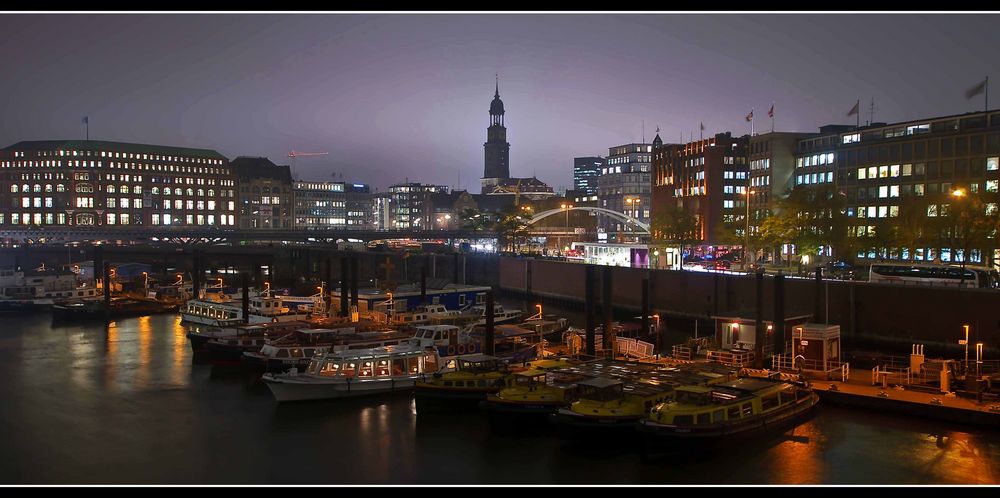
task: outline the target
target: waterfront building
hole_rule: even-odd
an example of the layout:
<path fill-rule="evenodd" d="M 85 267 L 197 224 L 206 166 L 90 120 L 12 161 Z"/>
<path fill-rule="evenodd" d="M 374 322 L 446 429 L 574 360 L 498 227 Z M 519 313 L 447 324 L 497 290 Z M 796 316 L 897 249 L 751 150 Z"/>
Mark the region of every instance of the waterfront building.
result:
<path fill-rule="evenodd" d="M 229 160 L 214 150 L 90 140 L 80 141 L 21 141 L 0 150 L 0 226 L 99 226 L 103 228 L 147 226 L 157 230 L 198 226 L 232 227 L 237 223 L 235 184 Z"/>
<path fill-rule="evenodd" d="M 695 216 L 700 228 L 699 245 L 695 248 L 696 253 L 716 255 L 728 251 L 732 245 L 743 245 L 738 241 L 745 235 L 746 195 L 749 176 L 747 152 L 750 136 L 733 137 L 729 131 L 711 137 L 679 145 L 661 144 L 656 147 L 653 156 L 653 167 L 656 180 L 656 210 L 681 209 Z"/>
<path fill-rule="evenodd" d="M 598 176 L 597 207 L 619 212 L 645 223 L 649 223 L 652 209 L 651 200 L 651 167 L 653 143 L 632 143 L 609 148 L 609 154 Z M 611 239 L 610 233 L 618 234 L 615 240 L 623 241 L 629 228 L 622 220 L 606 216 L 600 216 L 599 227 Z"/>
<path fill-rule="evenodd" d="M 295 209 L 295 227 L 310 229 L 341 229 L 360 230 L 372 228 L 373 208 L 372 197 L 369 185 L 353 183 L 333 182 L 295 181 L 293 185 Z"/>
<path fill-rule="evenodd" d="M 431 195 L 437 193 L 447 193 L 451 190 L 447 186 L 416 183 L 407 182 L 390 186 L 388 194 L 378 198 L 384 204 L 379 208 L 385 210 L 384 229 L 392 230 L 399 229 L 431 230 L 436 229 L 432 220 L 436 220 Z"/>
<path fill-rule="evenodd" d="M 238 201 L 240 208 L 240 228 L 288 229 L 293 228 L 294 217 L 292 180 L 289 165 L 277 166 L 266 157 L 238 157 L 231 162 L 233 171 L 237 179 L 239 196 Z"/>
<path fill-rule="evenodd" d="M 812 189 L 832 182 L 838 195 L 843 195 L 848 223 L 848 236 L 855 241 L 853 254 L 831 255 L 835 257 L 855 256 L 859 261 L 893 260 L 935 261 L 945 263 L 985 263 L 999 259 L 995 242 L 981 243 L 967 251 L 953 227 L 937 227 L 951 210 L 975 197 L 981 199 L 985 213 L 996 213 L 1000 186 L 1000 109 L 892 123 L 875 123 L 860 127 L 823 127 L 819 135 L 799 140 L 795 157 L 794 186 Z M 907 226 L 926 227 L 925 233 L 907 243 L 891 242 L 887 236 L 893 229 Z"/>
<path fill-rule="evenodd" d="M 605 158 L 599 157 L 580 157 L 574 158 L 574 190 L 580 193 L 579 196 L 589 196 L 597 194 L 598 186 L 598 179 L 605 164 Z"/>

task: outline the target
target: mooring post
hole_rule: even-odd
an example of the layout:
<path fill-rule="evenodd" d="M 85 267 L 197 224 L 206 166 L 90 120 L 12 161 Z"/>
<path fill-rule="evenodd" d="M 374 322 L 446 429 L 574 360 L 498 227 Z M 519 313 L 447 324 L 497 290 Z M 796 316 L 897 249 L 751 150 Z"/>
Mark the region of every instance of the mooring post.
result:
<path fill-rule="evenodd" d="M 596 267 L 588 263 L 585 268 L 585 302 L 586 324 L 586 355 L 591 356 L 596 356 L 596 347 L 595 343 L 596 333 Z"/>
<path fill-rule="evenodd" d="M 492 290 L 486 292 L 486 319 L 484 339 L 485 343 L 483 347 L 486 355 L 495 355 L 494 321 L 495 321 L 494 299 L 494 295 Z"/>
<path fill-rule="evenodd" d="M 780 355 L 785 353 L 785 309 L 784 286 L 784 274 L 778 273 L 774 278 L 773 282 L 774 288 L 774 317 L 773 324 L 774 330 L 773 334 L 774 342 L 774 353 Z"/>
<path fill-rule="evenodd" d="M 349 301 L 349 259 L 346 257 L 341 257 L 340 260 L 341 278 L 340 287 L 340 317 L 348 317 Z"/>
<path fill-rule="evenodd" d="M 764 305 L 763 305 L 764 271 L 756 271 L 756 293 L 755 329 L 754 360 L 754 368 L 763 368 L 764 363 L 763 359 L 764 343 L 766 339 L 766 334 L 763 316 Z"/>
<path fill-rule="evenodd" d="M 614 351 L 614 341 L 612 327 L 612 315 L 613 303 L 612 294 L 613 290 L 612 283 L 612 273 L 613 267 L 604 265 L 602 282 L 603 288 L 603 347 L 606 352 L 610 350 L 613 359 Z"/>

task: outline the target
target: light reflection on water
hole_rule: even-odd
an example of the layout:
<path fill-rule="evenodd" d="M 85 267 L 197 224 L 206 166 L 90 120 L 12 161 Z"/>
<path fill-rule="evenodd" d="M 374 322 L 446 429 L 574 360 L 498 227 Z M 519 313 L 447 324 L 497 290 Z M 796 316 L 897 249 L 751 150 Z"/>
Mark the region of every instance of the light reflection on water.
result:
<path fill-rule="evenodd" d="M 999 434 L 823 405 L 808 421 L 783 434 L 733 446 L 712 457 L 674 461 L 643 461 L 637 453 L 626 450 L 606 454 L 568 450 L 551 434 L 492 435 L 482 414 L 468 413 L 418 417 L 412 395 L 276 405 L 265 385 L 239 370 L 214 369 L 209 364 L 194 364 L 184 325 L 173 315 L 121 320 L 110 326 L 79 324 L 53 326 L 46 315 L 9 317 L 1 333 L 0 397 L 0 442 L 11 456 L 0 463 L 1 483 L 726 483 L 997 483 L 1000 479 L 1000 438 Z"/>

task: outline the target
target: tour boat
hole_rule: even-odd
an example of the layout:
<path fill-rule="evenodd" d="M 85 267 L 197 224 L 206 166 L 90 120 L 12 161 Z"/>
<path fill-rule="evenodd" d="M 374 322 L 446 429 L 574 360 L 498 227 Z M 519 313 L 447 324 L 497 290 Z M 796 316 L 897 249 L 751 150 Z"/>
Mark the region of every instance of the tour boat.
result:
<path fill-rule="evenodd" d="M 178 305 L 167 303 L 163 303 L 153 299 L 142 299 L 123 297 L 113 297 L 110 302 L 110 306 L 106 306 L 103 300 L 94 300 L 69 302 L 52 306 L 52 317 L 54 321 L 105 320 L 142 316 L 160 313 L 175 312 Z"/>
<path fill-rule="evenodd" d="M 208 353 L 208 357 L 213 363 L 223 364 L 242 363 L 243 353 L 259 351 L 263 346 L 275 339 L 286 336 L 298 329 L 310 326 L 305 322 L 279 322 L 249 325 L 242 325 L 227 329 L 227 334 L 207 337 L 204 343 L 205 347 L 204 351 Z M 192 337 L 192 346 L 194 348 L 195 341 Z M 192 336 L 192 332 L 188 332 L 188 338 Z"/>
<path fill-rule="evenodd" d="M 43 264 L 40 268 L 25 271 L 9 269 L 0 269 L 0 312 L 29 312 L 46 310 L 57 304 L 62 304 L 76 300 L 88 300 L 99 299 L 102 295 L 99 289 L 78 282 L 78 274 L 70 270 L 46 269 Z"/>
<path fill-rule="evenodd" d="M 446 325 L 430 325 L 418 326 L 410 332 L 399 330 L 371 330 L 361 331 L 355 330 L 356 324 L 351 327 L 336 329 L 304 329 L 267 343 L 256 352 L 245 352 L 242 357 L 249 367 L 262 367 L 267 371 L 282 371 L 294 367 L 301 369 L 306 367 L 311 359 L 312 355 L 328 351 L 382 347 L 391 345 L 414 344 L 424 347 L 435 347 L 441 358 L 475 353 L 481 350 L 480 344 L 473 342 L 474 338 L 457 327 Z"/>
<path fill-rule="evenodd" d="M 657 367 L 652 371 L 637 371 L 633 373 L 607 374 L 578 382 L 579 398 L 567 407 L 559 408 L 553 418 L 559 429 L 559 433 L 563 438 L 587 440 L 605 437 L 619 438 L 624 434 L 632 434 L 637 423 L 656 405 L 673 398 L 675 389 L 683 385 L 707 385 L 726 381 L 736 376 L 736 371 L 717 372 L 695 366 L 681 368 L 675 367 Z"/>
<path fill-rule="evenodd" d="M 439 367 L 439 358 L 433 349 L 427 350 L 416 345 L 403 345 L 369 349 L 359 349 L 325 353 L 317 356 L 311 360 L 304 373 L 299 373 L 297 369 L 285 374 L 264 374 L 263 379 L 278 402 L 339 398 L 412 390 L 418 380 L 437 371 Z"/>
<path fill-rule="evenodd" d="M 548 417 L 559 409 L 576 399 L 577 383 L 588 378 L 581 374 L 560 369 L 579 362 L 562 360 L 553 364 L 542 362 L 533 362 L 529 369 L 513 373 L 511 381 L 496 393 L 488 394 L 486 400 L 478 405 L 487 412 L 490 424 L 494 430 L 538 428 L 548 426 Z"/>
<path fill-rule="evenodd" d="M 416 383 L 415 396 L 417 411 L 432 411 L 436 408 L 452 409 L 467 405 L 474 406 L 486 398 L 487 394 L 496 392 L 502 387 L 511 371 L 503 360 L 494 356 L 477 354 L 455 357 L 453 365 L 444 365 L 453 368 L 450 372 L 441 372 L 425 380 Z"/>
<path fill-rule="evenodd" d="M 268 289 L 259 295 L 250 297 L 248 305 L 249 316 L 247 322 L 251 324 L 308 320 L 316 314 L 324 312 L 322 296 L 297 297 L 285 296 L 274 296 Z M 244 323 L 242 300 L 221 293 L 206 293 L 204 298 L 188 300 L 182 308 L 182 321 L 222 328 Z"/>
<path fill-rule="evenodd" d="M 707 386 L 701 385 L 682 386 L 677 388 L 673 399 L 657 405 L 639 423 L 637 429 L 650 444 L 645 449 L 677 450 L 708 449 L 721 442 L 761 433 L 773 429 L 784 428 L 805 416 L 818 402 L 818 396 L 803 382 L 770 378 L 746 377 L 730 381 Z M 677 445 L 681 442 L 694 443 Z"/>
<path fill-rule="evenodd" d="M 499 304 L 494 304 L 494 324 L 496 325 L 515 322 L 522 314 L 522 311 L 510 310 L 504 310 L 503 306 Z M 472 310 L 480 315 L 480 319 L 474 323 L 479 326 L 485 326 L 486 323 L 487 309 L 485 305 L 476 305 L 471 307 Z"/>
<path fill-rule="evenodd" d="M 461 315 L 461 312 L 456 310 L 448 310 L 444 305 L 438 304 L 429 304 L 431 305 L 418 306 L 416 310 L 409 312 L 395 313 L 391 315 L 391 323 L 396 326 L 407 326 L 431 323 L 434 319 L 445 319 Z"/>

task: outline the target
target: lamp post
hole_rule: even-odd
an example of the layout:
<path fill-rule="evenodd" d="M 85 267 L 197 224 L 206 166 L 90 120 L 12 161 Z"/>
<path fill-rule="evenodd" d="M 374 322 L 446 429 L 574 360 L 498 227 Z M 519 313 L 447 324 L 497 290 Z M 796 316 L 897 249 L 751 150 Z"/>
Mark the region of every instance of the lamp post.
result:
<path fill-rule="evenodd" d="M 969 350 L 968 346 L 969 330 L 969 324 L 964 324 L 963 326 L 965 334 L 965 338 L 962 342 L 965 346 L 965 373 L 967 374 L 969 369 L 968 368 Z"/>
<path fill-rule="evenodd" d="M 962 188 L 957 188 L 950 193 L 956 200 L 956 202 L 960 202 L 966 195 L 966 193 Z M 957 239 L 959 226 L 961 224 L 962 212 L 957 210 L 957 223 L 953 230 L 954 230 L 952 240 Z M 965 250 L 964 243 L 963 246 L 963 252 L 961 264 L 961 267 L 964 271 L 965 265 L 965 260 L 967 259 L 968 255 Z M 964 272 L 962 272 L 962 278 L 960 282 L 960 287 L 964 286 Z M 955 248 L 951 247 L 953 256 L 952 260 L 953 262 Z"/>
<path fill-rule="evenodd" d="M 144 290 L 148 290 L 148 273 L 146 272 L 142 272 L 142 274 L 144 278 Z"/>

